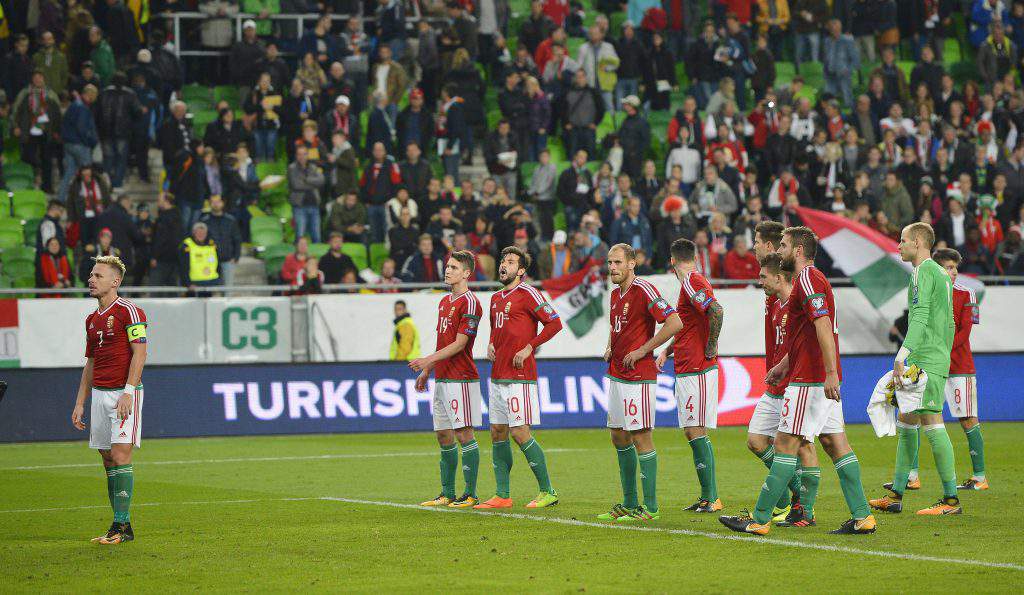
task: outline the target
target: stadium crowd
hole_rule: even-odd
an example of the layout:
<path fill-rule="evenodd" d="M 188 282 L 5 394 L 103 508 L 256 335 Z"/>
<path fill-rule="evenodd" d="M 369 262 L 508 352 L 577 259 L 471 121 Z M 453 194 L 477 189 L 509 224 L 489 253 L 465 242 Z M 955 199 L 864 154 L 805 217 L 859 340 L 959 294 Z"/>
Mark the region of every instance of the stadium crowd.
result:
<path fill-rule="evenodd" d="M 1024 274 L 1021 228 L 1024 205 L 1024 92 L 1017 78 L 1024 68 L 1024 0 L 639 0 L 587 3 L 547 0 L 366 1 L 246 0 L 0 0 L 0 76 L 6 152 L 0 181 L 17 160 L 31 167 L 30 185 L 52 195 L 35 237 L 38 287 L 66 287 L 86 279 L 90 255 L 117 253 L 130 265 L 132 284 L 199 286 L 231 284 L 245 244 L 261 246 L 253 220 L 274 213 L 288 222 L 280 241 L 298 239 L 283 262 L 267 259 L 269 278 L 314 293 L 324 284 L 367 279 L 352 246 L 368 255 L 383 244 L 386 258 L 370 263 L 374 280 L 440 282 L 446 253 L 468 247 L 479 256 L 477 280 L 494 279 L 494 255 L 514 243 L 534 256 L 529 276 L 540 280 L 576 271 L 621 241 L 642 253 L 640 274 L 665 271 L 671 242 L 683 236 L 697 243 L 700 272 L 717 279 L 754 279 L 760 267 L 752 253 L 753 227 L 765 218 L 794 223 L 796 205 L 838 213 L 895 238 L 906 224 L 923 220 L 935 226 L 940 244 L 960 250 L 967 274 Z M 186 89 L 196 82 L 238 87 L 212 103 L 213 121 L 198 123 Z M 131 175 L 160 188 L 156 204 L 141 203 L 123 188 Z M 175 49 L 197 40 L 204 48 L 223 50 L 223 59 L 179 58 Z M 174 39 L 168 13 L 194 10 L 206 14 Z M 305 32 L 271 15 L 322 13 Z M 159 150 L 163 172 L 150 171 L 149 149 Z M 236 38 L 233 17 L 249 14 Z M 288 208 L 270 210 L 274 192 Z"/>

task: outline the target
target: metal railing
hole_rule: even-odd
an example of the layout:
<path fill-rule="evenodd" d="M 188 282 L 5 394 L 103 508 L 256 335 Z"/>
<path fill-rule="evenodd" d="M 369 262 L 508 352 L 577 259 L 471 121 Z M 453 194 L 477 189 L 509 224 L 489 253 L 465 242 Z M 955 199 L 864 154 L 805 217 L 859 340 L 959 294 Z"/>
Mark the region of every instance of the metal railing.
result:
<path fill-rule="evenodd" d="M 296 26 L 296 32 L 295 41 L 299 40 L 306 33 L 306 23 L 315 23 L 322 15 L 315 13 L 269 15 L 265 17 L 249 13 L 240 13 L 235 15 L 213 16 L 198 12 L 181 12 L 175 13 L 154 15 L 152 20 L 161 19 L 172 21 L 172 29 L 175 42 L 173 52 L 177 57 L 188 56 L 213 57 L 229 55 L 229 49 L 220 50 L 210 49 L 182 49 L 183 41 L 181 34 L 181 26 L 183 21 L 233 20 L 236 41 L 242 38 L 242 24 L 247 20 L 268 20 L 282 22 L 294 22 Z M 356 14 L 330 14 L 331 22 L 346 21 L 353 17 L 359 17 L 364 24 L 376 21 L 375 17 Z M 440 17 L 426 17 L 418 16 L 407 16 L 405 20 L 407 29 L 413 29 L 419 21 L 439 22 L 445 20 Z"/>
<path fill-rule="evenodd" d="M 367 283 L 363 284 L 324 284 L 321 294 L 354 293 L 367 290 L 384 293 L 404 293 L 428 291 L 448 291 L 448 286 L 442 283 L 403 283 L 396 284 Z M 279 284 L 247 285 L 197 287 L 196 291 L 221 295 L 286 294 L 296 291 L 295 286 Z M 0 288 L 0 297 L 20 295 L 47 295 L 88 296 L 88 287 L 60 288 Z M 119 288 L 118 293 L 124 295 L 142 295 L 176 297 L 186 294 L 190 289 L 180 286 L 127 286 Z M 1024 276 L 981 276 L 975 278 L 989 286 L 1005 285 L 1024 286 Z M 758 279 L 741 280 L 733 279 L 710 279 L 711 284 L 718 288 L 738 288 L 758 285 Z M 470 288 L 476 290 L 496 290 L 502 287 L 497 281 L 475 281 L 469 283 Z M 854 287 L 852 279 L 847 277 L 835 277 L 828 280 L 833 287 Z M 535 281 L 530 284 L 539 288 L 543 284 Z"/>

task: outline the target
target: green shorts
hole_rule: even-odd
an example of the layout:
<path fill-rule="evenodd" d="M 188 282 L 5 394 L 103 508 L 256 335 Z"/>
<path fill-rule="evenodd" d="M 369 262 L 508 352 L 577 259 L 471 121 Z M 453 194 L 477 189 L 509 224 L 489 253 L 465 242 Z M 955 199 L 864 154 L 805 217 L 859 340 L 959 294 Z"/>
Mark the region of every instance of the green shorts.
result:
<path fill-rule="evenodd" d="M 945 401 L 945 389 L 947 378 L 936 374 L 929 373 L 925 390 L 922 396 L 921 407 L 914 412 L 917 413 L 941 413 L 943 409 L 943 404 Z"/>

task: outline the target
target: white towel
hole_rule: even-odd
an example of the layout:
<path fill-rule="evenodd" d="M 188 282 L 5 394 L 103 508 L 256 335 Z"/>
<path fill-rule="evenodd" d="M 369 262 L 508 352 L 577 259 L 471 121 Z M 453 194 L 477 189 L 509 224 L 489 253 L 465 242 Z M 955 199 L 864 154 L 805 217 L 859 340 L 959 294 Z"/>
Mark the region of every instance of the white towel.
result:
<path fill-rule="evenodd" d="M 870 420 L 877 437 L 896 435 L 896 421 L 894 413 L 895 407 L 889 402 L 887 387 L 891 380 L 893 371 L 889 370 L 877 382 L 869 400 L 867 411 Z M 904 376 L 904 387 L 896 390 L 896 399 L 900 412 L 907 413 L 919 410 L 924 390 L 927 384 L 927 373 L 922 370 L 916 383 L 910 383 L 908 378 Z"/>

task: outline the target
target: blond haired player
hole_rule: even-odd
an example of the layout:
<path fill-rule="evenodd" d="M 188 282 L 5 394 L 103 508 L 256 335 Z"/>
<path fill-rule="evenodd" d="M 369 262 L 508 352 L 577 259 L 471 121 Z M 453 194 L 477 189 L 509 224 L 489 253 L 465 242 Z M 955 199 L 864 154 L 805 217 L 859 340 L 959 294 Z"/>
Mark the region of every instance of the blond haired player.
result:
<path fill-rule="evenodd" d="M 91 396 L 89 447 L 99 450 L 107 476 L 108 497 L 114 514 L 113 523 L 106 534 L 93 539 L 95 543 L 111 545 L 133 540 L 134 536 L 130 521 L 130 506 L 133 490 L 132 448 L 141 443 L 143 392 L 141 378 L 146 358 L 147 322 L 144 311 L 131 302 L 118 296 L 117 292 L 126 271 L 124 263 L 116 256 L 96 257 L 88 282 L 89 295 L 98 300 L 98 309 L 86 318 L 86 361 L 72 415 L 72 423 L 79 430 L 85 430 L 84 408 L 87 397 Z"/>

